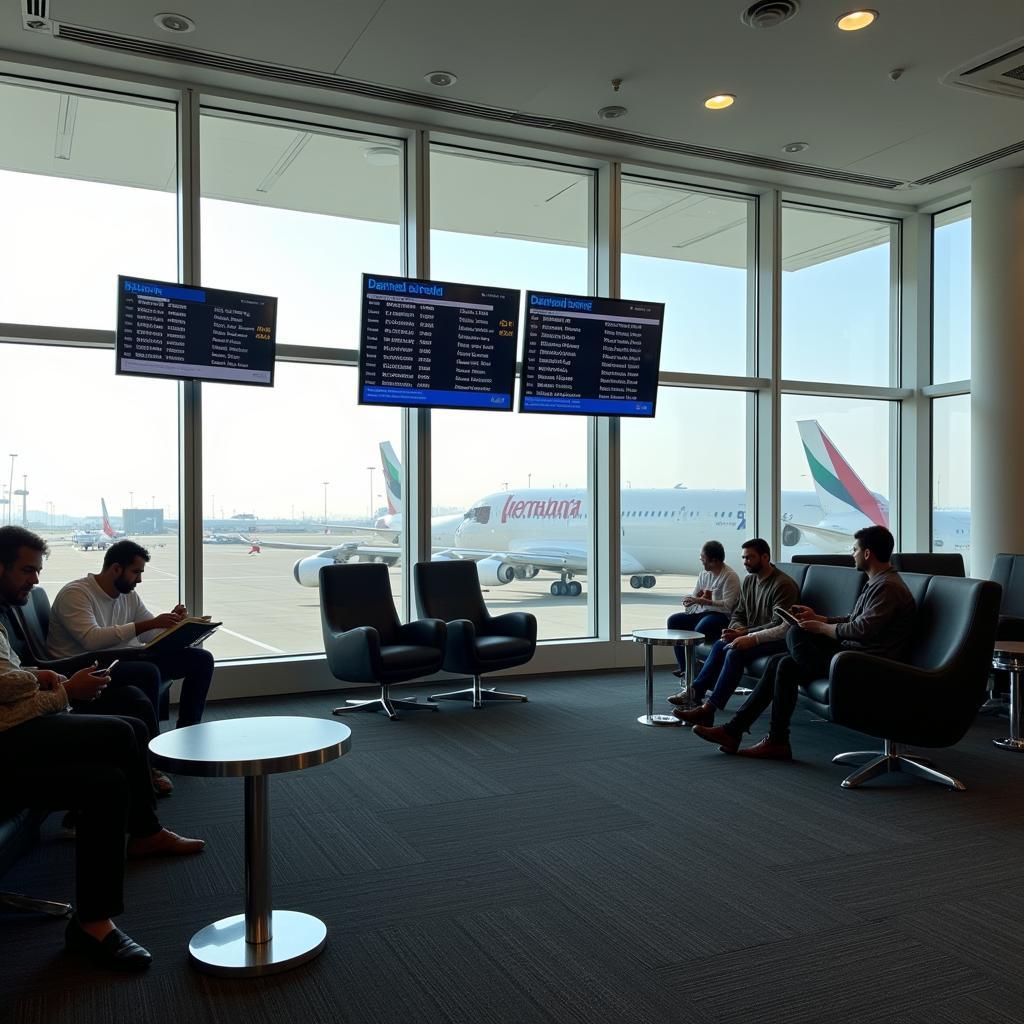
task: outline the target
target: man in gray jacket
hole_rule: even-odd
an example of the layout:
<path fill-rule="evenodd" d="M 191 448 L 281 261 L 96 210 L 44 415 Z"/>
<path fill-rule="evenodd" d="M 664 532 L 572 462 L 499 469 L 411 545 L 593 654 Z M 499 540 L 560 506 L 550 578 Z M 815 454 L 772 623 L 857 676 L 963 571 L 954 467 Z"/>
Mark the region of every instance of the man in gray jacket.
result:
<path fill-rule="evenodd" d="M 686 724 L 709 726 L 713 724 L 715 712 L 723 709 L 739 684 L 747 665 L 756 658 L 786 652 L 784 637 L 790 626 L 775 612 L 778 607 L 789 608 L 798 597 L 798 588 L 794 580 L 772 564 L 769 545 L 763 539 L 755 538 L 742 544 L 742 560 L 748 575 L 741 584 L 740 598 L 728 626 L 714 645 L 694 683 L 694 695 L 703 702 L 699 708 L 688 710 L 678 707 L 672 713 Z M 681 704 L 685 698 L 679 694 L 668 698 L 670 703 Z"/>
<path fill-rule="evenodd" d="M 788 655 L 771 661 L 756 689 L 724 727 L 695 727 L 694 734 L 710 742 L 718 743 L 723 752 L 764 759 L 792 760 L 788 729 L 796 703 L 799 685 L 828 675 L 832 657 L 841 650 L 860 650 L 885 658 L 901 660 L 914 626 L 915 601 L 889 560 L 895 543 L 887 528 L 875 525 L 856 531 L 853 552 L 856 568 L 867 573 L 867 582 L 848 617 L 826 617 L 803 605 L 794 605 L 791 610 L 801 623 L 787 634 Z M 772 710 L 769 736 L 749 748 L 739 750 L 740 738 L 771 703 Z"/>

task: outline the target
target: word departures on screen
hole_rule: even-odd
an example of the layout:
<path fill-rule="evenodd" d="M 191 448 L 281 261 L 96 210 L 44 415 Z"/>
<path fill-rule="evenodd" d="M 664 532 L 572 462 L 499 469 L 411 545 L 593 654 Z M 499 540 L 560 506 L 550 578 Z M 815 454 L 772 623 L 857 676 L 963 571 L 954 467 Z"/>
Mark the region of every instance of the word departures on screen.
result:
<path fill-rule="evenodd" d="M 360 342 L 358 397 L 361 404 L 510 411 L 513 403 L 520 295 L 518 290 L 364 274 L 362 280 L 362 326 Z"/>
<path fill-rule="evenodd" d="M 556 294 L 528 291 L 520 408 L 524 412 L 653 417 L 655 413 L 664 311 L 663 303 Z"/>
<path fill-rule="evenodd" d="M 275 366 L 277 298 L 135 278 L 121 275 L 118 279 L 116 373 L 123 374 L 272 387 Z"/>

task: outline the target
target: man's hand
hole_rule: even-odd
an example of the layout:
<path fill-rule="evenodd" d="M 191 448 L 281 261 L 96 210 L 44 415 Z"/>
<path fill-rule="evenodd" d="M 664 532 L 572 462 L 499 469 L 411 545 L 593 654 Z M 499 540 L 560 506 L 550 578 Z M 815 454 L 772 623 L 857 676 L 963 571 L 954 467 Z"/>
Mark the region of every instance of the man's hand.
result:
<path fill-rule="evenodd" d="M 697 597 L 690 595 L 683 598 L 682 603 L 684 607 L 690 607 L 698 602 Z"/>
<path fill-rule="evenodd" d="M 727 645 L 734 650 L 746 650 L 757 646 L 757 639 L 753 636 L 744 634 L 736 637 Z"/>
<path fill-rule="evenodd" d="M 64 677 L 52 670 L 40 670 L 35 673 L 38 684 L 41 691 L 51 691 L 55 689 L 57 685 L 63 681 Z"/>
<path fill-rule="evenodd" d="M 802 622 L 811 621 L 826 622 L 827 616 L 821 615 L 814 612 L 813 609 L 806 605 L 794 604 L 789 609 L 792 614 Z"/>
<path fill-rule="evenodd" d="M 86 701 L 95 699 L 106 687 L 109 682 L 109 675 L 106 670 L 97 670 L 96 663 L 80 670 L 70 677 L 64 684 L 65 689 L 70 699 Z"/>
<path fill-rule="evenodd" d="M 711 602 L 713 599 L 712 591 L 706 588 L 699 592 L 697 596 L 698 600 L 702 602 Z"/>
<path fill-rule="evenodd" d="M 182 618 L 187 616 L 188 613 L 185 605 L 178 603 L 172 610 L 171 614 L 177 615 Z"/>
<path fill-rule="evenodd" d="M 748 629 L 745 627 L 739 627 L 735 628 L 728 628 L 724 629 L 721 635 L 722 639 L 728 643 L 731 643 L 738 638 L 743 637 L 748 633 Z"/>
<path fill-rule="evenodd" d="M 184 617 L 184 615 L 175 611 L 171 611 L 154 617 L 151 628 L 158 629 L 167 629 L 179 623 Z"/>

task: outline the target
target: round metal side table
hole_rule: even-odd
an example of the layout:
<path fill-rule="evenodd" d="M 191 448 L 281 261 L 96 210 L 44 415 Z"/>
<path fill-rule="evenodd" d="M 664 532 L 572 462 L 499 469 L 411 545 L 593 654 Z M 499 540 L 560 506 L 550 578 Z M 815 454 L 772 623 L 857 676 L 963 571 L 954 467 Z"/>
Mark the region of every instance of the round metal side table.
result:
<path fill-rule="evenodd" d="M 672 715 L 654 715 L 653 710 L 653 678 L 654 674 L 653 655 L 655 646 L 668 646 L 683 645 L 685 649 L 685 692 L 692 694 L 694 655 L 694 645 L 706 639 L 703 633 L 694 631 L 662 628 L 660 629 L 634 630 L 632 636 L 634 642 L 643 644 L 645 657 L 646 714 L 638 717 L 637 722 L 647 726 L 680 726 L 682 723 Z"/>
<path fill-rule="evenodd" d="M 1010 679 L 1010 700 L 1009 711 L 1010 737 L 993 740 L 994 745 L 1006 749 L 1017 751 L 1024 751 L 1024 740 L 1021 728 L 1021 698 L 1020 681 L 1021 673 L 1024 669 L 1024 642 L 1016 641 L 996 641 L 992 659 L 993 668 L 1008 671 Z"/>
<path fill-rule="evenodd" d="M 245 912 L 207 925 L 193 936 L 189 944 L 189 956 L 197 968 L 206 973 L 236 977 L 268 974 L 288 970 L 317 956 L 326 940 L 326 926 L 318 918 L 304 913 L 272 909 L 270 841 L 269 776 L 322 764 L 349 753 L 352 731 L 340 723 L 304 717 L 272 716 L 209 722 L 167 732 L 150 741 L 152 763 L 165 770 L 187 775 L 245 778 Z"/>

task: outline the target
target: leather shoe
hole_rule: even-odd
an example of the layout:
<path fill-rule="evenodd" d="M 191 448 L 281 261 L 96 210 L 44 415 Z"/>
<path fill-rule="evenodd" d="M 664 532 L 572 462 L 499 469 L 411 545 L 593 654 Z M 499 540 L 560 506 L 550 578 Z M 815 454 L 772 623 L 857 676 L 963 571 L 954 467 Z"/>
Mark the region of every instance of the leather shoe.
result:
<path fill-rule="evenodd" d="M 677 707 L 673 709 L 672 713 L 674 717 L 689 725 L 712 726 L 715 718 L 715 709 L 713 705 L 705 704 L 697 708 L 685 709 Z"/>
<path fill-rule="evenodd" d="M 737 752 L 740 742 L 739 738 L 734 736 L 723 727 L 697 725 L 693 728 L 692 733 L 705 741 L 719 744 L 719 748 L 723 753 L 733 754 Z"/>
<path fill-rule="evenodd" d="M 83 930 L 75 917 L 67 925 L 65 936 L 66 950 L 84 954 L 100 966 L 115 970 L 136 972 L 146 970 L 152 962 L 152 956 L 146 949 L 116 927 L 102 940 L 98 940 Z"/>
<path fill-rule="evenodd" d="M 167 829 L 162 829 L 153 835 L 141 838 L 130 838 L 127 845 L 127 856 L 134 858 L 157 856 L 194 854 L 202 850 L 205 845 L 205 840 L 183 837 Z"/>
<path fill-rule="evenodd" d="M 772 741 L 770 737 L 766 736 L 760 741 L 752 746 L 736 751 L 739 755 L 751 758 L 784 761 L 792 761 L 792 752 L 789 742 L 777 743 Z"/>
<path fill-rule="evenodd" d="M 685 670 L 679 669 L 671 671 L 673 675 L 677 678 L 681 678 L 685 676 Z"/>
<path fill-rule="evenodd" d="M 166 796 L 171 794 L 174 788 L 172 780 L 165 774 L 156 769 L 151 769 L 151 776 L 154 793 L 158 796 Z"/>
<path fill-rule="evenodd" d="M 684 689 L 666 698 L 669 703 L 678 707 L 691 708 L 698 705 L 703 702 L 700 697 L 695 697 L 693 693 Z"/>

